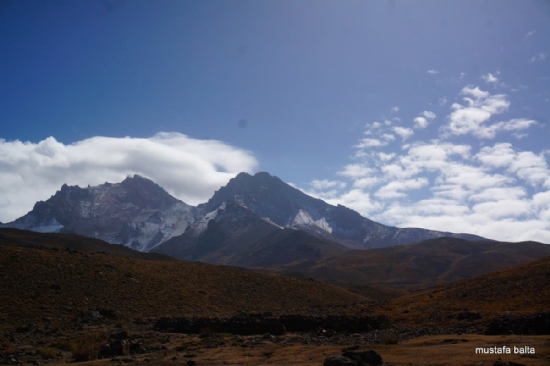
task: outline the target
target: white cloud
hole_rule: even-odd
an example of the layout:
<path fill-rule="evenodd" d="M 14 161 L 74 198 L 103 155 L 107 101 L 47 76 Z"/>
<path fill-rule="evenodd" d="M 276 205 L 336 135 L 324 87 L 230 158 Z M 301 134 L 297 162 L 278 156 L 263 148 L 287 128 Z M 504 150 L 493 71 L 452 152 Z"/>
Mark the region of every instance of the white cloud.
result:
<path fill-rule="evenodd" d="M 401 109 L 400 108 L 399 106 L 395 106 L 391 108 L 391 112 L 397 112 Z"/>
<path fill-rule="evenodd" d="M 431 69 L 426 71 L 428 72 L 426 73 L 433 74 L 438 74 L 439 72 L 437 70 Z"/>
<path fill-rule="evenodd" d="M 473 208 L 474 213 L 479 213 L 483 215 L 492 219 L 500 219 L 508 217 L 515 217 L 524 215 L 529 213 L 530 206 L 528 202 L 522 200 L 502 199 L 504 200 L 485 202 L 474 205 Z"/>
<path fill-rule="evenodd" d="M 548 52 L 540 52 L 539 54 L 535 56 L 530 59 L 530 62 L 534 62 L 543 61 L 548 58 L 549 54 Z"/>
<path fill-rule="evenodd" d="M 468 200 L 474 202 L 496 202 L 508 200 L 513 199 L 523 199 L 526 195 L 526 190 L 522 187 L 492 187 L 484 190 L 478 193 L 472 195 L 468 197 Z"/>
<path fill-rule="evenodd" d="M 443 199 L 433 198 L 419 201 L 414 210 L 415 214 L 430 215 L 447 215 L 458 216 L 463 215 L 468 213 L 469 209 L 466 205 L 461 205 L 459 201 L 454 200 L 450 199 Z"/>
<path fill-rule="evenodd" d="M 430 111 L 423 111 L 422 114 L 426 119 L 431 120 L 435 119 L 436 117 L 435 113 L 434 113 Z"/>
<path fill-rule="evenodd" d="M 409 128 L 399 127 L 393 127 L 393 131 L 397 134 L 402 137 L 403 141 L 412 136 L 413 134 L 414 136 L 414 132 L 413 130 Z"/>
<path fill-rule="evenodd" d="M 481 138 L 493 139 L 498 132 L 507 131 L 514 131 L 526 129 L 533 125 L 537 124 L 537 122 L 533 120 L 523 119 L 515 119 L 505 122 L 499 122 L 489 126 L 479 128 L 475 135 Z M 519 135 L 516 133 L 516 137 L 521 138 L 526 136 L 525 134 Z"/>
<path fill-rule="evenodd" d="M 478 88 L 464 87 L 461 92 L 467 104 L 466 106 L 455 103 L 450 107 L 454 110 L 448 117 L 448 124 L 442 127 L 441 131 L 444 137 L 449 137 L 453 135 L 462 135 L 471 134 L 481 139 L 493 139 L 500 132 L 515 132 L 526 129 L 537 123 L 536 121 L 522 118 L 508 121 L 489 124 L 490 118 L 494 115 L 503 113 L 507 111 L 510 105 L 506 95 L 501 94 L 497 95 L 493 95 Z"/>
<path fill-rule="evenodd" d="M 122 181 L 128 175 L 139 174 L 153 180 L 173 195 L 189 204 L 196 204 L 206 201 L 220 186 L 224 185 L 239 172 L 252 172 L 259 165 L 250 152 L 226 144 L 220 141 L 194 139 L 178 133 L 161 133 L 149 138 L 122 138 L 94 137 L 66 145 L 50 137 L 38 143 L 0 140 L 0 221 L 7 222 L 23 215 L 32 209 L 34 203 L 40 200 L 46 200 L 60 188 L 62 184 L 85 186 L 102 184 L 106 181 L 113 183 Z"/>
<path fill-rule="evenodd" d="M 534 30 L 529 32 L 525 35 L 524 40 L 524 41 L 535 34 L 537 32 Z"/>
<path fill-rule="evenodd" d="M 376 129 L 381 127 L 383 125 L 379 122 L 374 122 L 371 124 L 371 128 L 375 128 Z"/>
<path fill-rule="evenodd" d="M 400 227 L 421 227 L 434 230 L 469 233 L 505 241 L 536 240 L 550 244 L 550 171 L 547 161 L 550 151 L 521 151 L 505 140 L 524 133 L 539 123 L 531 119 L 522 118 L 494 121 L 495 116 L 507 113 L 510 103 L 508 96 L 501 94 L 494 95 L 475 86 L 466 86 L 459 93 L 465 102 L 451 104 L 446 124 L 439 129 L 439 137 L 428 141 L 415 141 L 413 129 L 394 126 L 385 123 L 372 133 L 377 139 L 364 139 L 359 142 L 364 146 L 377 145 L 377 151 L 359 151 L 353 158 L 356 162 L 346 165 L 338 174 L 342 180 L 349 180 L 348 188 L 336 192 L 330 187 L 330 203 L 339 203 L 357 210 L 362 214 L 376 221 Z M 414 120 L 415 128 L 425 127 L 427 133 L 438 128 L 429 122 L 437 117 L 434 112 L 424 111 Z M 480 139 L 500 139 L 491 145 L 464 143 L 471 135 Z M 403 139 L 401 143 L 386 144 L 389 134 L 399 135 Z"/>
<path fill-rule="evenodd" d="M 510 143 L 497 143 L 492 146 L 483 147 L 476 152 L 471 146 L 433 139 L 430 143 L 418 142 L 408 144 L 401 154 L 381 152 L 369 155 L 370 163 L 357 163 L 348 165 L 340 175 L 353 181 L 350 191 L 343 190 L 340 194 L 331 196 L 331 204 L 339 203 L 355 209 L 373 220 L 401 227 L 421 227 L 435 230 L 473 233 L 494 239 L 508 241 L 535 240 L 550 243 L 550 174 L 544 152 L 537 154 L 527 151 L 516 151 Z M 423 190 L 429 194 L 429 198 L 410 202 L 412 190 Z M 525 184 L 532 185 L 539 192 L 531 193 L 525 188 Z M 358 199 L 365 197 L 369 201 L 352 203 L 351 197 Z M 376 192 L 371 197 L 370 192 Z"/>
<path fill-rule="evenodd" d="M 323 190 L 331 188 L 337 188 L 341 189 L 345 188 L 346 184 L 345 182 L 338 181 L 334 180 L 330 180 L 324 179 L 326 180 L 313 180 L 311 183 L 312 187 L 317 190 Z"/>
<path fill-rule="evenodd" d="M 378 197 L 384 199 L 402 197 L 406 196 L 402 191 L 412 190 L 419 189 L 428 185 L 429 183 L 428 179 L 424 178 L 416 178 L 414 179 L 409 179 L 394 181 L 392 181 L 387 184 L 379 189 L 374 195 Z"/>
<path fill-rule="evenodd" d="M 465 95 L 469 95 L 477 99 L 484 99 L 489 97 L 490 96 L 489 92 L 485 92 L 480 90 L 479 87 L 472 88 L 467 86 L 462 89 L 461 94 Z"/>
<path fill-rule="evenodd" d="M 380 136 L 386 141 L 390 142 L 395 140 L 395 136 L 391 134 L 389 134 L 385 133 Z"/>
<path fill-rule="evenodd" d="M 338 197 L 327 200 L 328 203 L 335 205 L 340 204 L 355 210 L 367 216 L 372 212 L 380 210 L 383 206 L 378 202 L 372 200 L 369 193 L 361 189 L 354 188 Z"/>
<path fill-rule="evenodd" d="M 369 187 L 371 187 L 379 183 L 380 183 L 380 179 L 377 177 L 369 177 L 367 178 L 361 178 L 354 180 L 353 185 L 354 188 L 358 188 L 363 189 Z"/>
<path fill-rule="evenodd" d="M 487 74 L 482 76 L 481 78 L 487 83 L 491 83 L 496 85 L 497 84 L 499 80 L 497 77 L 490 73 Z"/>
<path fill-rule="evenodd" d="M 505 168 L 507 172 L 514 174 L 518 178 L 533 186 L 543 186 L 550 189 L 550 170 L 548 167 L 544 153 L 538 154 L 529 151 L 517 152 L 513 149 L 511 143 L 500 143 L 490 147 L 484 147 L 475 157 L 487 166 L 501 168 Z"/>
<path fill-rule="evenodd" d="M 424 117 L 416 117 L 414 120 L 415 125 L 413 126 L 416 128 L 426 128 L 428 125 L 428 120 Z"/>
<path fill-rule="evenodd" d="M 394 153 L 387 153 L 381 152 L 377 154 L 380 161 L 385 162 L 389 161 L 390 160 L 396 156 L 396 154 Z"/>
<path fill-rule="evenodd" d="M 338 176 L 339 175 L 350 178 L 356 179 L 360 178 L 365 177 L 373 173 L 374 171 L 373 169 L 367 166 L 359 164 L 347 164 L 342 171 L 338 172 Z"/>
<path fill-rule="evenodd" d="M 379 147 L 386 146 L 387 142 L 376 139 L 369 138 L 365 138 L 360 141 L 361 142 L 353 147 L 360 149 L 361 149 L 373 147 Z"/>
<path fill-rule="evenodd" d="M 485 165 L 491 167 L 505 167 L 510 165 L 513 161 L 515 157 L 515 153 L 510 143 L 498 143 L 491 147 L 489 146 L 482 148 L 478 154 L 476 154 L 476 158 L 481 161 Z"/>

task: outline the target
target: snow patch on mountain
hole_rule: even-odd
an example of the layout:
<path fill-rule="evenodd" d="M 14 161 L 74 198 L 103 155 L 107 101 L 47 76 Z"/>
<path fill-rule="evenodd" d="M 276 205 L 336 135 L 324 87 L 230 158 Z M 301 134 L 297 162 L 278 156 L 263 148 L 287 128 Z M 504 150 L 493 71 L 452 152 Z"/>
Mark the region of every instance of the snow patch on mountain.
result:
<path fill-rule="evenodd" d="M 34 226 L 32 230 L 33 231 L 44 233 L 53 232 L 59 232 L 64 226 L 57 221 L 55 217 L 48 222 L 44 223 L 38 223 L 40 224 Z"/>
<path fill-rule="evenodd" d="M 218 211 L 224 211 L 226 207 L 226 203 L 224 202 L 216 209 L 206 214 L 199 220 L 194 224 L 194 236 L 196 237 L 207 229 L 209 221 L 210 221 L 216 218 L 220 212 Z"/>
<path fill-rule="evenodd" d="M 309 214 L 309 213 L 301 209 L 300 209 L 298 213 L 293 220 L 290 227 L 311 226 L 315 226 L 320 228 L 332 234 L 332 228 L 324 217 L 318 220 L 314 220 Z"/>
<path fill-rule="evenodd" d="M 285 228 L 281 226 L 272 221 L 269 217 L 261 217 L 261 219 L 262 219 L 270 224 L 275 226 L 281 229 L 283 229 Z"/>

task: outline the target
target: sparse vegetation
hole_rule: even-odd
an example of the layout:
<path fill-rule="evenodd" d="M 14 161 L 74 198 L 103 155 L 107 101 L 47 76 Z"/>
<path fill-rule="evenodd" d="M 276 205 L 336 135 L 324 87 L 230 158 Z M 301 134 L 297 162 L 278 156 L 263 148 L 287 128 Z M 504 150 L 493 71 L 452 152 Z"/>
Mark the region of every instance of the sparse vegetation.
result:
<path fill-rule="evenodd" d="M 56 349 L 52 348 L 40 348 L 38 351 L 38 352 L 42 358 L 42 359 L 46 360 L 51 359 L 55 359 L 56 356 L 58 352 Z"/>
<path fill-rule="evenodd" d="M 72 348 L 73 342 L 72 342 L 68 340 L 57 340 L 51 344 L 51 348 L 52 347 L 56 348 L 62 351 L 68 352 L 72 351 Z"/>
<path fill-rule="evenodd" d="M 387 345 L 389 345 L 398 344 L 399 340 L 399 336 L 398 332 L 391 330 L 386 330 L 382 335 L 380 339 L 381 343 Z"/>
<path fill-rule="evenodd" d="M 71 347 L 72 355 L 74 362 L 82 362 L 86 361 L 95 360 L 101 348 L 102 344 L 102 337 L 98 337 L 97 335 L 86 335 L 78 338 L 74 341 Z"/>
<path fill-rule="evenodd" d="M 550 257 L 515 268 L 407 295 L 388 301 L 373 301 L 319 281 L 259 274 L 246 270 L 195 263 L 146 261 L 103 254 L 11 246 L 2 246 L 0 253 L 0 363 L 29 364 L 46 361 L 53 365 L 73 361 L 82 362 L 93 360 L 94 365 L 107 366 L 114 357 L 132 359 L 137 364 L 165 365 L 193 361 L 197 364 L 246 364 L 252 366 L 267 364 L 319 366 L 327 355 L 339 353 L 343 350 L 376 350 L 389 365 L 414 365 L 420 358 L 442 365 L 451 365 L 448 354 L 456 364 L 493 364 L 496 358 L 476 359 L 471 349 L 493 345 L 495 337 L 467 334 L 484 328 L 494 317 L 506 314 L 529 314 L 548 310 L 546 295 L 550 288 Z M 325 322 L 321 331 L 278 334 L 263 330 L 254 336 L 223 333 L 208 321 L 199 334 L 182 334 L 154 327 L 160 318 L 184 316 L 196 322 L 198 317 L 220 317 L 225 321 L 231 316 L 246 317 L 256 313 L 269 318 L 293 315 L 316 316 L 343 315 L 363 317 L 385 315 L 389 322 L 380 327 L 362 327 L 355 333 L 340 332 Z M 537 347 L 537 354 L 528 360 L 530 365 L 543 366 L 550 359 L 549 336 L 503 336 L 498 338 L 502 344 Z M 516 356 L 504 360 L 522 363 L 526 360 Z M 435 336 L 435 332 L 460 333 Z M 368 285 L 360 293 L 370 294 Z M 139 282 L 131 281 L 126 272 Z"/>
<path fill-rule="evenodd" d="M 17 314 L 0 322 L 0 328 L 18 327 L 31 323 L 41 327 L 46 325 L 59 328 L 72 326 L 73 321 L 82 324 L 98 325 L 107 322 L 115 323 L 122 328 L 128 326 L 127 319 L 133 319 L 136 313 L 145 314 L 149 317 L 176 316 L 215 316 L 230 315 L 241 309 L 253 312 L 279 312 L 283 310 L 307 314 L 318 309 L 334 308 L 338 312 L 345 310 L 354 311 L 345 304 L 365 303 L 367 299 L 340 288 L 320 282 L 257 273 L 240 269 L 180 261 L 160 261 L 129 259 L 112 255 L 82 252 L 72 253 L 62 250 L 34 249 L 3 245 L 0 254 L 0 300 L 3 314 Z M 105 271 L 106 265 L 118 268 L 117 272 Z M 140 282 L 129 281 L 125 274 L 129 273 Z"/>

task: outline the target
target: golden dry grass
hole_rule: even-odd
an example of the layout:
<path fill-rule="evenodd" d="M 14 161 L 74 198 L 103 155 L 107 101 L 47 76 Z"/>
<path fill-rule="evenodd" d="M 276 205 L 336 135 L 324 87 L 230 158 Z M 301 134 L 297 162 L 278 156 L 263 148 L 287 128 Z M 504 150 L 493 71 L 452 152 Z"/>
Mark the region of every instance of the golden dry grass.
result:
<path fill-rule="evenodd" d="M 385 308 L 380 308 L 379 312 L 386 314 L 396 321 L 402 324 L 442 325 L 451 324 L 458 321 L 455 319 L 449 319 L 448 315 L 457 313 L 465 310 L 479 312 L 482 317 L 479 321 L 485 322 L 497 316 L 501 316 L 509 313 L 518 314 L 528 314 L 550 311 L 550 256 L 527 264 L 506 270 L 477 277 L 455 283 L 442 288 L 423 291 L 404 296 L 394 300 Z"/>
<path fill-rule="evenodd" d="M 34 249 L 5 246 L 0 246 L 0 328 L 22 326 L 31 322 L 59 327 L 68 324 L 82 311 L 100 309 L 112 310 L 118 317 L 128 319 L 168 316 L 208 316 L 232 314 L 243 309 L 250 312 L 304 313 L 309 314 L 311 309 L 365 302 L 365 298 L 340 288 L 317 281 L 262 274 L 235 268 L 179 261 L 164 261 L 142 260 L 95 253 L 71 253 L 64 250 Z"/>
<path fill-rule="evenodd" d="M 417 338 L 394 345 L 374 345 L 360 344 L 358 351 L 374 350 L 380 354 L 387 366 L 418 366 L 423 365 L 438 366 L 470 366 L 491 365 L 500 359 L 506 363 L 510 361 L 531 366 L 546 366 L 550 361 L 550 336 L 494 336 L 472 335 L 442 335 Z M 231 336 L 222 337 L 228 344 L 223 347 L 207 348 L 198 346 L 201 341 L 197 336 L 171 335 L 171 341 L 165 344 L 166 350 L 136 357 L 135 363 L 143 365 L 181 365 L 191 358 L 199 365 L 245 365 L 249 366 L 270 365 L 279 365 L 320 366 L 325 358 L 330 355 L 341 354 L 346 345 L 313 345 L 293 344 L 284 346 L 267 341 L 259 342 L 253 347 L 243 347 L 231 345 Z M 512 348 L 512 354 L 506 355 L 486 355 L 476 354 L 476 348 L 481 347 L 485 348 L 505 345 Z M 514 346 L 520 348 L 527 346 L 535 348 L 535 355 L 513 354 Z M 108 365 L 113 363 L 108 360 L 99 360 L 91 362 L 80 363 L 80 365 Z M 191 348 L 191 352 L 177 348 L 182 345 Z M 189 353 L 193 353 L 196 357 L 186 358 Z M 290 340 L 295 335 L 287 335 Z"/>

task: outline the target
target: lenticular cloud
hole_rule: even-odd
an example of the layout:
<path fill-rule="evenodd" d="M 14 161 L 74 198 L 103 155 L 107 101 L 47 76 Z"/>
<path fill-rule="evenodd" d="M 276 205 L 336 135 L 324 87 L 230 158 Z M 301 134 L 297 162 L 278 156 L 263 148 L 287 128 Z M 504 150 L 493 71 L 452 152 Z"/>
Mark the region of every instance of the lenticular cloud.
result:
<path fill-rule="evenodd" d="M 229 145 L 221 141 L 193 139 L 180 133 L 161 133 L 149 138 L 124 138 L 94 137 L 66 145 L 57 141 L 53 136 L 38 143 L 0 140 L 0 221 L 4 222 L 11 221 L 31 210 L 36 201 L 48 199 L 63 184 L 84 186 L 101 184 L 107 181 L 114 183 L 122 181 L 128 175 L 139 174 L 153 180 L 177 198 L 194 205 L 206 201 L 214 191 L 240 172 L 251 172 L 257 167 L 257 161 L 250 152 Z"/>

